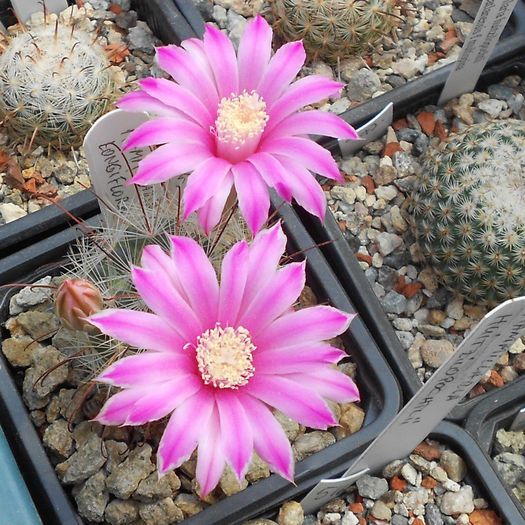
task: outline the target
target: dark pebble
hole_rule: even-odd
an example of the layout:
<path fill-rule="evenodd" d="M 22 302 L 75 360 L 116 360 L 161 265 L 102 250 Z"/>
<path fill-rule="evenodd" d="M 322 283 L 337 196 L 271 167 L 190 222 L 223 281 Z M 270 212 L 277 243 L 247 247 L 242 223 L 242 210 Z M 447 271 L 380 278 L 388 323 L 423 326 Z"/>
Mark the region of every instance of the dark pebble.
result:
<path fill-rule="evenodd" d="M 487 90 L 491 98 L 508 101 L 514 93 L 514 89 L 510 87 L 502 85 L 490 85 Z"/>

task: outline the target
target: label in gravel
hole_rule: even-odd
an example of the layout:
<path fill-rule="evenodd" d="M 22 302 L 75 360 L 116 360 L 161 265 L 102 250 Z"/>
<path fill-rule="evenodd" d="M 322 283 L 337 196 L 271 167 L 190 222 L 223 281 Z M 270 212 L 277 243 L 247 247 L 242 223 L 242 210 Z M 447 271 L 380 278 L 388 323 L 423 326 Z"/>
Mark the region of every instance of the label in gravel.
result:
<path fill-rule="evenodd" d="M 392 122 L 393 118 L 393 103 L 389 102 L 384 109 L 368 122 L 356 130 L 357 133 L 360 138 L 356 140 L 338 140 L 342 155 L 346 156 L 354 153 L 366 144 L 384 135 Z"/>
<path fill-rule="evenodd" d="M 525 296 L 507 301 L 491 311 L 482 319 L 471 333 L 422 387 L 393 420 L 344 474 L 343 478 L 322 480 L 301 502 L 306 512 L 312 512 L 350 486 L 361 476 L 367 472 L 378 472 L 391 461 L 408 456 L 419 443 L 424 439 L 470 390 L 489 369 L 499 360 L 501 356 L 525 331 Z"/>
<path fill-rule="evenodd" d="M 11 3 L 19 19 L 23 22 L 25 22 L 30 19 L 32 14 L 38 12 L 43 12 L 43 0 L 11 0 Z M 67 0 L 45 0 L 45 8 L 48 13 L 59 13 L 66 9 L 68 6 Z"/>
<path fill-rule="evenodd" d="M 129 134 L 141 124 L 150 119 L 146 113 L 132 113 L 121 110 L 114 110 L 99 118 L 86 135 L 84 141 L 84 149 L 89 166 L 90 176 L 94 191 L 100 202 L 100 206 L 107 224 L 114 224 L 116 217 L 114 212 L 125 209 L 137 198 L 139 189 L 134 185 L 124 186 L 132 177 L 138 166 L 139 161 L 152 150 L 148 148 L 133 148 L 124 152 L 121 147 Z"/>
<path fill-rule="evenodd" d="M 447 80 L 439 99 L 438 104 L 444 104 L 449 100 L 460 95 L 474 90 L 476 83 L 490 56 L 518 0 L 483 0 L 473 24 L 472 28 L 463 45 L 454 67 Z"/>

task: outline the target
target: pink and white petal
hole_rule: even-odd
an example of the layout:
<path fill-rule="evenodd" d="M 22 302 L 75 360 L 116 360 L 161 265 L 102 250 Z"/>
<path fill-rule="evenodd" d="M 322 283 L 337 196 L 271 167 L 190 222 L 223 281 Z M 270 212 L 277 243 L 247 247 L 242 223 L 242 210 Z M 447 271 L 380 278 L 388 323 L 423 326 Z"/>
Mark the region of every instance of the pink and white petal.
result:
<path fill-rule="evenodd" d="M 125 111 L 132 112 L 146 112 L 167 117 L 173 117 L 178 118 L 182 117 L 186 118 L 185 114 L 181 111 L 165 104 L 156 98 L 149 95 L 146 92 L 139 90 L 125 94 L 116 104 L 117 107 Z"/>
<path fill-rule="evenodd" d="M 106 309 L 88 318 L 89 322 L 100 329 L 100 331 L 136 348 L 143 348 L 163 352 L 179 351 L 188 341 L 183 338 L 163 319 L 151 313 L 128 310 Z"/>
<path fill-rule="evenodd" d="M 276 158 L 272 155 L 262 152 L 257 152 L 249 157 L 247 161 L 253 165 L 268 186 L 273 187 L 282 198 L 288 202 L 291 202 L 292 196 L 292 191 L 288 179 L 288 175 L 286 171 Z"/>
<path fill-rule="evenodd" d="M 206 235 L 209 235 L 212 230 L 220 221 L 226 203 L 231 191 L 233 184 L 233 176 L 230 171 L 224 180 L 218 192 L 207 201 L 198 211 L 198 220 Z"/>
<path fill-rule="evenodd" d="M 280 269 L 262 285 L 258 294 L 254 297 L 252 301 L 241 314 L 239 318 L 239 324 L 247 329 L 254 338 L 266 328 L 266 326 L 287 311 L 296 301 L 304 287 L 305 283 L 305 262 L 291 263 Z"/>
<path fill-rule="evenodd" d="M 195 360 L 190 354 L 184 352 L 182 347 L 179 352 L 146 352 L 120 359 L 104 370 L 95 380 L 101 382 L 120 387 L 130 387 L 150 386 L 171 381 L 178 376 L 198 372 Z"/>
<path fill-rule="evenodd" d="M 286 90 L 271 106 L 267 106 L 267 112 L 269 115 L 269 120 L 265 129 L 265 134 L 267 134 L 286 117 L 297 111 L 305 106 L 327 98 L 336 96 L 345 85 L 320 75 L 311 75 L 300 79 L 293 83 Z"/>
<path fill-rule="evenodd" d="M 159 384 L 151 384 L 144 393 L 142 397 L 136 402 L 129 414 L 124 424 L 127 425 L 142 425 L 162 418 L 171 413 L 187 399 L 195 394 L 203 388 L 202 379 L 196 375 L 190 374 L 184 376 L 180 376 L 172 381 Z"/>
<path fill-rule="evenodd" d="M 217 105 L 219 100 L 216 85 L 214 80 L 206 57 L 203 52 L 198 53 L 198 49 L 193 42 L 186 41 L 181 43 L 183 49 L 175 45 L 170 45 L 157 48 L 157 53 L 156 57 L 158 65 L 172 76 L 175 81 L 192 92 L 196 94 L 199 99 L 203 101 L 212 114 Z"/>
<path fill-rule="evenodd" d="M 336 363 L 348 354 L 325 343 L 319 343 L 310 345 L 302 345 L 295 347 L 266 349 L 256 345 L 258 350 L 253 353 L 253 364 L 258 374 L 284 374 L 300 372 L 308 367 L 308 369 Z M 257 339 L 253 342 L 256 344 Z"/>
<path fill-rule="evenodd" d="M 210 151 L 214 145 L 214 142 L 211 135 L 200 126 L 190 120 L 165 117 L 161 117 L 146 122 L 132 131 L 126 140 L 123 149 L 137 148 L 146 146 L 162 144 L 173 142 L 180 142 L 184 143 L 199 142 L 205 145 Z"/>
<path fill-rule="evenodd" d="M 244 89 L 248 92 L 255 90 L 264 74 L 270 58 L 272 46 L 272 29 L 262 16 L 258 15 L 247 23 L 241 37 L 238 49 L 239 87 L 240 94 Z"/>
<path fill-rule="evenodd" d="M 253 397 L 239 392 L 238 397 L 244 407 L 253 431 L 254 447 L 256 452 L 263 460 L 267 462 L 271 470 L 279 474 L 293 483 L 294 469 L 294 460 L 290 443 L 283 429 L 267 406 L 264 403 Z"/>
<path fill-rule="evenodd" d="M 141 88 L 149 95 L 168 105 L 173 107 L 182 112 L 206 130 L 213 124 L 215 118 L 214 114 L 193 92 L 186 88 L 181 86 L 174 82 L 167 79 L 159 78 L 148 78 L 138 81 Z"/>
<path fill-rule="evenodd" d="M 215 407 L 214 397 L 207 388 L 203 388 L 194 395 L 186 399 L 173 413 L 165 429 L 159 444 L 157 456 L 158 472 L 163 474 L 179 466 L 190 457 L 197 445 L 203 429 L 207 427 L 210 416 Z"/>
<path fill-rule="evenodd" d="M 312 389 L 306 386 L 304 382 L 296 382 L 284 376 L 262 375 L 253 375 L 248 384 L 243 387 L 243 391 L 257 398 L 282 412 L 289 417 L 298 422 L 312 428 L 325 429 L 329 426 L 337 425 L 337 422 L 325 401 Z"/>
<path fill-rule="evenodd" d="M 311 110 L 292 114 L 281 121 L 277 127 L 264 135 L 267 140 L 275 138 L 297 135 L 305 135 L 309 134 L 316 135 L 323 135 L 343 139 L 357 139 L 358 137 L 354 128 L 340 117 L 327 111 L 315 110 Z"/>
<path fill-rule="evenodd" d="M 237 391 L 225 390 L 216 389 L 215 397 L 220 421 L 220 429 L 222 440 L 222 448 L 227 459 L 230 463 L 235 474 L 240 483 L 245 475 L 251 459 L 253 448 L 253 432 L 248 417 L 242 404 L 237 397 Z"/>
<path fill-rule="evenodd" d="M 251 303 L 253 299 L 274 275 L 280 260 L 285 250 L 287 239 L 279 222 L 274 225 L 270 228 L 261 231 L 256 235 L 249 248 L 249 266 L 244 295 L 240 311 L 245 310 Z"/>
<path fill-rule="evenodd" d="M 210 91 L 209 96 L 213 97 L 213 107 L 216 108 L 220 100 L 217 87 L 212 69 L 202 40 L 197 38 L 190 38 L 181 42 L 181 47 L 185 49 L 195 62 L 200 66 L 202 70 L 207 76 L 211 85 L 209 87 Z"/>
<path fill-rule="evenodd" d="M 204 329 L 214 326 L 217 318 L 219 293 L 219 287 L 215 271 L 209 259 L 200 245 L 194 240 L 188 237 L 178 236 L 170 236 L 172 247 L 172 256 L 181 279 L 181 284 L 188 298 L 190 306 L 196 314 Z"/>
<path fill-rule="evenodd" d="M 249 253 L 248 244 L 244 240 L 235 244 L 225 255 L 222 262 L 219 299 L 219 305 L 217 321 L 224 326 L 237 326 L 237 321 L 239 310 L 242 300 L 248 272 Z"/>
<path fill-rule="evenodd" d="M 237 59 L 233 45 L 230 39 L 218 29 L 208 24 L 203 38 L 204 48 L 213 72 L 219 95 L 219 99 L 223 97 L 230 97 L 230 95 L 238 93 L 238 72 Z"/>
<path fill-rule="evenodd" d="M 278 99 L 283 92 L 296 77 L 304 62 L 306 57 L 304 47 L 301 41 L 294 41 L 285 44 L 279 48 L 271 59 L 265 72 L 256 90 L 266 103 L 268 108 Z"/>
<path fill-rule="evenodd" d="M 139 162 L 139 166 L 135 175 L 127 184 L 132 184 L 146 185 L 163 182 L 169 179 L 196 169 L 201 163 L 210 158 L 211 154 L 203 145 L 195 144 L 190 147 L 185 143 L 170 143 L 162 146 L 147 155 L 143 160 Z"/>
<path fill-rule="evenodd" d="M 270 205 L 270 200 L 267 186 L 256 169 L 249 162 L 242 162 L 231 167 L 239 204 L 240 210 L 245 220 L 253 235 L 255 235 L 266 221 L 268 217 Z"/>
<path fill-rule="evenodd" d="M 231 167 L 231 163 L 219 157 L 210 157 L 191 173 L 186 184 L 183 197 L 184 205 L 184 221 L 192 213 L 204 205 L 212 196 L 218 192 L 223 182 Z"/>
<path fill-rule="evenodd" d="M 176 266 L 171 256 L 165 252 L 161 246 L 155 244 L 144 246 L 141 258 L 141 266 L 143 270 L 147 270 L 156 273 L 158 277 L 173 286 L 181 296 L 187 303 L 187 298 L 184 293 Z"/>
<path fill-rule="evenodd" d="M 222 449 L 223 439 L 221 433 L 221 427 L 217 410 L 214 410 L 211 414 L 204 432 L 201 432 L 199 439 L 196 472 L 196 478 L 199 484 L 201 493 L 201 498 L 204 498 L 215 488 L 219 481 L 226 465 L 224 453 Z"/>
<path fill-rule="evenodd" d="M 315 370 L 312 369 L 302 372 L 286 375 L 286 377 L 300 383 L 306 384 L 314 391 L 324 398 L 332 400 L 340 403 L 355 402 L 360 400 L 358 388 L 352 379 L 341 372 L 328 367 L 319 367 Z"/>
<path fill-rule="evenodd" d="M 137 267 L 133 267 L 131 273 L 133 282 L 135 287 L 148 307 L 152 310 L 168 324 L 172 329 L 178 333 L 185 343 L 195 341 L 196 337 L 202 333 L 207 325 L 207 320 L 201 318 L 199 314 L 194 310 L 193 305 L 184 300 L 170 282 L 162 278 L 162 275 L 155 271 L 147 270 Z"/>
<path fill-rule="evenodd" d="M 136 402 L 146 393 L 149 388 L 144 387 L 142 388 L 132 388 L 123 390 L 115 394 L 105 403 L 100 411 L 93 420 L 98 422 L 103 425 L 124 425 Z"/>
<path fill-rule="evenodd" d="M 279 161 L 288 172 L 291 188 L 292 186 L 293 195 L 298 204 L 310 213 L 318 217 L 324 222 L 326 210 L 326 197 L 322 188 L 314 176 L 307 169 L 293 161 L 290 157 L 277 156 Z"/>
<path fill-rule="evenodd" d="M 265 141 L 260 146 L 260 150 L 271 154 L 284 156 L 290 158 L 296 162 L 302 164 L 304 167 L 328 178 L 337 180 L 342 182 L 343 180 L 338 168 L 337 164 L 329 151 L 310 139 L 299 137 L 286 137 Z"/>
<path fill-rule="evenodd" d="M 330 339 L 344 332 L 348 327 L 355 314 L 349 314 L 329 306 L 318 305 L 293 312 L 277 319 L 258 336 L 258 344 L 264 348 L 282 348 L 314 343 Z"/>

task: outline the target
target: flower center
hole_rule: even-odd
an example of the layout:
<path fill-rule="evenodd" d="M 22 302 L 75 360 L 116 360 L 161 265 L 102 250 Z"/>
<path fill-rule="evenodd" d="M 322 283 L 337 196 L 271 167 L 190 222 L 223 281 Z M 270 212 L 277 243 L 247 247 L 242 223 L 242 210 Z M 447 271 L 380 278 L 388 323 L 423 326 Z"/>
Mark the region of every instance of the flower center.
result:
<path fill-rule="evenodd" d="M 248 383 L 249 378 L 254 375 L 254 367 L 252 363 L 252 353 L 256 348 L 251 341 L 249 332 L 243 327 L 234 328 L 230 327 L 223 328 L 218 325 L 216 327 L 203 333 L 197 338 L 196 356 L 199 370 L 205 384 L 211 384 L 215 387 L 236 389 Z"/>
<path fill-rule="evenodd" d="M 215 123 L 215 131 L 219 141 L 228 143 L 239 146 L 243 144 L 248 140 L 260 136 L 264 130 L 269 117 L 265 110 L 267 105 L 262 98 L 254 91 L 248 93 L 245 91 L 239 95 L 232 95 L 228 98 L 222 98 L 218 106 L 217 119 Z"/>

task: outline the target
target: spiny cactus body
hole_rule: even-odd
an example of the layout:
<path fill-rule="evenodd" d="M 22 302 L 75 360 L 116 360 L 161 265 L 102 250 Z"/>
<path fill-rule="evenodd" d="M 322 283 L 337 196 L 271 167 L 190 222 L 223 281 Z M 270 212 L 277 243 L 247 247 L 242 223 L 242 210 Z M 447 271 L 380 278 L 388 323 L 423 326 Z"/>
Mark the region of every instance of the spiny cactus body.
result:
<path fill-rule="evenodd" d="M 446 286 L 467 296 L 477 303 L 495 304 L 509 298 L 525 294 L 525 122 L 516 120 L 474 124 L 460 134 L 451 136 L 442 151 L 430 150 L 426 155 L 414 197 L 414 216 L 418 243 L 423 253 Z"/>
<path fill-rule="evenodd" d="M 373 49 L 373 45 L 384 35 L 390 32 L 399 19 L 397 15 L 397 0 L 372 0 L 368 1 L 336 0 L 273 0 L 271 4 L 275 23 L 275 32 L 285 40 L 289 41 L 301 39 L 310 59 L 315 60 L 322 59 L 332 63 L 358 53 L 369 52 Z"/>
<path fill-rule="evenodd" d="M 83 30 L 49 23 L 34 28 L 10 38 L 8 46 L 0 57 L 0 116 L 10 132 L 17 138 L 62 149 L 82 142 L 83 137 L 94 121 L 108 109 L 111 95 L 114 91 L 113 74 L 102 47 L 93 41 L 93 37 Z"/>

